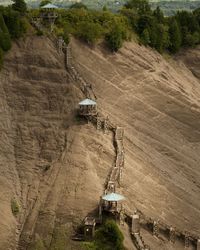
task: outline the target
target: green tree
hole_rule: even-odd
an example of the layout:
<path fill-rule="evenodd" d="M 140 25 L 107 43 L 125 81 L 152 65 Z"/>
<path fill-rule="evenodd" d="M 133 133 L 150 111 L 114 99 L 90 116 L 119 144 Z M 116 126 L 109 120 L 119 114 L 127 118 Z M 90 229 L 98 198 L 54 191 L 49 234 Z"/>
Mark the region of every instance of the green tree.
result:
<path fill-rule="evenodd" d="M 157 23 L 156 30 L 156 40 L 155 47 L 161 54 L 167 47 L 168 49 L 169 43 L 168 26 L 167 26 L 163 24 L 159 23 L 158 25 Z"/>
<path fill-rule="evenodd" d="M 126 4 L 125 2 L 125 7 L 129 9 L 136 9 L 139 14 L 145 14 L 151 12 L 151 10 L 148 0 L 129 0 Z"/>
<path fill-rule="evenodd" d="M 164 15 L 162 11 L 159 6 L 153 11 L 153 14 L 156 19 L 158 23 L 164 23 Z"/>
<path fill-rule="evenodd" d="M 52 2 L 50 1 L 52 0 L 43 0 L 41 1 L 39 6 L 42 7 Z"/>
<path fill-rule="evenodd" d="M 21 14 L 25 14 L 27 10 L 27 8 L 26 4 L 24 0 L 13 0 L 14 4 L 13 2 L 12 8 L 17 11 L 21 13 Z"/>
<path fill-rule="evenodd" d="M 169 25 L 169 50 L 173 53 L 177 52 L 180 49 L 181 45 L 181 34 L 179 26 L 176 20 L 177 19 L 172 19 L 174 20 L 170 20 Z"/>
<path fill-rule="evenodd" d="M 96 232 L 95 239 L 100 247 L 96 249 L 104 249 L 102 243 L 106 243 L 107 249 L 123 250 L 124 249 L 123 244 L 124 237 L 114 220 L 109 220 Z"/>
<path fill-rule="evenodd" d="M 88 9 L 87 6 L 80 2 L 79 2 L 72 4 L 70 7 L 70 9 Z"/>
<path fill-rule="evenodd" d="M 141 41 L 145 46 L 149 44 L 150 44 L 150 37 L 149 32 L 147 28 L 145 28 L 142 33 L 140 37 Z"/>
<path fill-rule="evenodd" d="M 8 51 L 11 47 L 11 40 L 9 32 L 6 25 L 4 21 L 4 19 L 1 13 L 0 14 L 0 46 L 4 51 Z"/>
<path fill-rule="evenodd" d="M 114 25 L 110 32 L 106 35 L 106 39 L 108 46 L 111 50 L 111 51 L 116 52 L 122 47 L 123 41 L 123 31 L 119 24 L 115 24 L 117 25 Z"/>
<path fill-rule="evenodd" d="M 90 44 L 94 45 L 97 41 L 102 36 L 103 32 L 102 28 L 98 23 L 94 23 L 86 21 L 84 21 L 79 23 L 77 32 L 76 33 L 77 36 L 82 39 L 89 44 Z"/>

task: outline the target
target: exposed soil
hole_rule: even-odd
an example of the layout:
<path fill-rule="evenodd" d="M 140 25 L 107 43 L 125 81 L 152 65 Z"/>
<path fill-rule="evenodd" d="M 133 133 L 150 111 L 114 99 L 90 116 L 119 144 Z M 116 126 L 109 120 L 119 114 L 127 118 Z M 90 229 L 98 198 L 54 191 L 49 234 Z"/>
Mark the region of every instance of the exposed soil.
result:
<path fill-rule="evenodd" d="M 59 55 L 50 41 L 46 38 L 32 36 L 15 45 L 6 57 L 5 66 L 0 75 L 0 90 L 1 111 L 0 120 L 1 132 L 0 148 L 1 152 L 0 163 L 0 216 L 5 219 L 0 221 L 0 250 L 13 250 L 17 248 L 16 241 L 20 237 L 18 250 L 35 249 L 33 243 L 42 240 L 48 250 L 54 249 L 55 243 L 52 237 L 61 225 L 68 234 L 66 249 L 79 249 L 80 246 L 70 241 L 70 235 L 83 218 L 97 208 L 99 197 L 102 193 L 104 182 L 113 163 L 115 154 L 112 142 L 112 134 L 105 135 L 91 124 L 77 118 L 76 114 L 77 104 L 83 97 L 75 83 L 71 80 L 64 67 L 63 58 Z M 108 115 L 113 122 L 125 128 L 125 139 L 124 144 L 126 157 L 122 183 L 120 190 L 126 197 L 125 208 L 132 213 L 136 207 L 151 217 L 158 218 L 181 229 L 200 234 L 199 222 L 200 218 L 200 173 L 199 169 L 200 153 L 200 82 L 189 69 L 189 65 L 184 66 L 182 59 L 166 61 L 156 52 L 133 43 L 128 43 L 116 54 L 111 54 L 100 46 L 92 49 L 73 39 L 71 43 L 73 59 L 82 76 L 93 86 L 98 99 L 98 106 L 104 114 Z M 183 246 L 171 245 L 165 240 L 154 239 L 150 234 L 143 232 L 145 239 L 153 249 L 183 249 Z M 11 199 L 16 199 L 20 207 L 20 212 L 16 219 L 11 212 Z M 126 245 L 133 247 L 126 235 Z M 123 234 L 128 235 L 126 227 Z"/>

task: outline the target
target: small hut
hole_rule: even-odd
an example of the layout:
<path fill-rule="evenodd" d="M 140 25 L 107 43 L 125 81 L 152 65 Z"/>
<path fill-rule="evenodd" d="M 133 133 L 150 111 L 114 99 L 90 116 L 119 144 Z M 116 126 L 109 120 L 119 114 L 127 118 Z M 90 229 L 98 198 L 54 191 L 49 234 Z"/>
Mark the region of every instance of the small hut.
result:
<path fill-rule="evenodd" d="M 96 115 L 97 113 L 97 103 L 94 101 L 90 99 L 84 99 L 83 101 L 79 102 L 79 115 L 86 116 Z"/>
<path fill-rule="evenodd" d="M 125 199 L 125 197 L 124 196 L 113 192 L 103 196 L 102 198 L 103 202 L 104 200 L 103 209 L 110 212 L 117 212 L 118 210 L 118 203 Z"/>
<path fill-rule="evenodd" d="M 95 218 L 91 217 L 86 217 L 84 221 L 84 236 L 85 240 L 89 240 L 93 238 L 95 233 L 95 227 L 96 223 Z"/>

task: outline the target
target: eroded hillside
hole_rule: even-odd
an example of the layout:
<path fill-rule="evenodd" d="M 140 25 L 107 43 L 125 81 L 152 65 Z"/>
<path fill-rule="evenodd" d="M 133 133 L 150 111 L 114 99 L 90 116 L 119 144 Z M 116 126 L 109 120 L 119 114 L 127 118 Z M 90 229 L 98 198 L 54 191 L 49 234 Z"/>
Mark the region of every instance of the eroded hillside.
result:
<path fill-rule="evenodd" d="M 113 163 L 115 154 L 111 134 L 105 135 L 83 120 L 76 119 L 77 104 L 83 96 L 64 68 L 64 61 L 47 38 L 29 37 L 15 46 L 7 56 L 4 69 L 0 74 L 1 100 L 1 138 L 0 146 L 1 152 L 0 213 L 4 220 L 0 222 L 1 241 L 0 249 L 15 249 L 15 241 L 20 234 L 20 249 L 35 249 L 31 242 L 43 241 L 47 249 L 54 249 L 55 240 L 51 237 L 62 228 L 70 239 L 72 228 L 89 213 L 96 209 L 108 173 Z M 179 228 L 200 234 L 198 222 L 200 218 L 200 203 L 198 198 L 200 193 L 200 173 L 198 163 L 200 159 L 200 83 L 184 65 L 173 61 L 167 62 L 156 52 L 129 42 L 116 54 L 110 54 L 100 46 L 92 49 L 72 39 L 71 43 L 73 59 L 82 76 L 93 85 L 100 110 L 117 124 L 125 128 L 125 165 L 121 190 L 127 198 L 125 207 L 131 213 L 136 207 L 149 216 L 160 219 Z M 146 234 L 145 240 L 156 249 L 182 249 L 182 246 L 172 246 L 162 241 L 158 241 Z M 11 213 L 11 199 L 16 199 L 20 205 L 20 212 L 16 220 Z M 68 240 L 67 249 L 78 249 L 80 246 Z M 20 232 L 14 233 L 17 225 Z"/>

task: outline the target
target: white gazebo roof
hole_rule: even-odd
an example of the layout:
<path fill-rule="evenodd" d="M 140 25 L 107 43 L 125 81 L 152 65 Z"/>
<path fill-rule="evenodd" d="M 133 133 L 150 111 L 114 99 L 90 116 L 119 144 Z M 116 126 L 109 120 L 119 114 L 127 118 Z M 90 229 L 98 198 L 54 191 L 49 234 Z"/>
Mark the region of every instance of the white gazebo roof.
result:
<path fill-rule="evenodd" d="M 57 9 L 58 7 L 57 6 L 50 3 L 47 4 L 41 7 L 43 9 Z"/>
<path fill-rule="evenodd" d="M 126 198 L 122 195 L 115 193 L 110 193 L 108 194 L 103 196 L 102 199 L 108 201 L 120 201 L 125 199 Z"/>
<path fill-rule="evenodd" d="M 79 102 L 79 105 L 83 106 L 96 105 L 96 102 L 90 99 L 84 99 L 83 101 Z"/>

